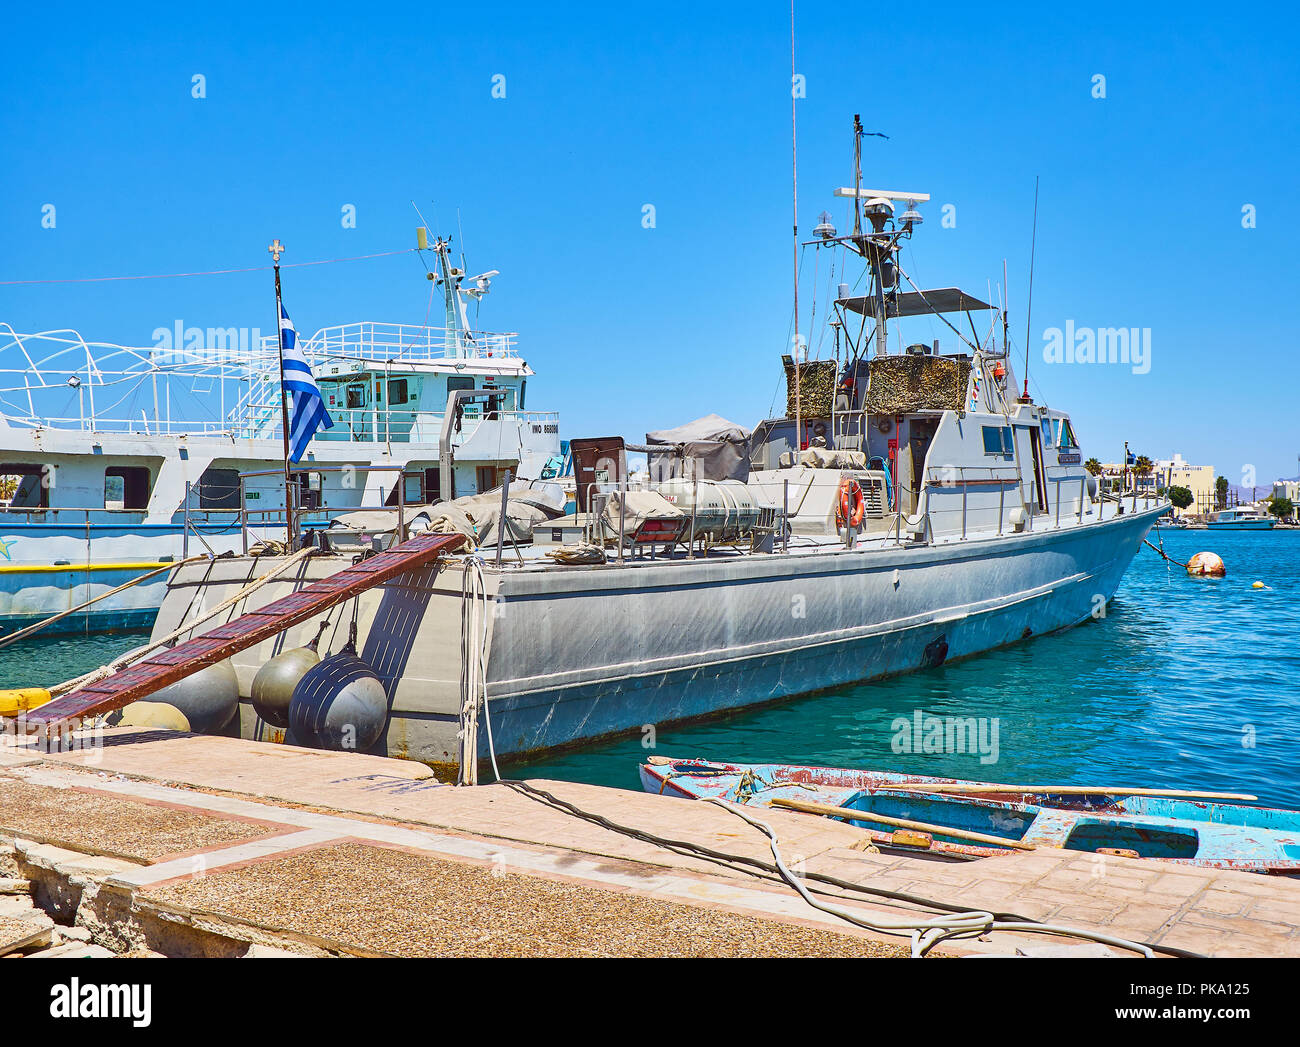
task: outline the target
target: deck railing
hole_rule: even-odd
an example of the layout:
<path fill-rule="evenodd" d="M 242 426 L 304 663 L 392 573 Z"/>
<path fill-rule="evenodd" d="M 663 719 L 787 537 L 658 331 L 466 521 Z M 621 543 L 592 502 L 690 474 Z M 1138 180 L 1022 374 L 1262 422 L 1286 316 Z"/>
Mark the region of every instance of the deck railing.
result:
<path fill-rule="evenodd" d="M 156 345 L 138 347 L 88 341 L 72 329 L 23 334 L 0 321 L 0 415 L 14 427 L 175 435 L 184 433 L 225 434 L 238 427 L 248 404 L 274 399 L 263 392 L 268 387 L 278 387 L 277 339 L 245 328 L 160 328 Z M 453 359 L 519 361 L 515 333 L 455 332 L 428 326 L 370 321 L 324 328 L 300 343 L 315 368 L 327 358 L 399 364 Z M 190 331 L 195 332 L 195 345 L 187 340 Z M 184 335 L 185 344 L 170 344 Z"/>

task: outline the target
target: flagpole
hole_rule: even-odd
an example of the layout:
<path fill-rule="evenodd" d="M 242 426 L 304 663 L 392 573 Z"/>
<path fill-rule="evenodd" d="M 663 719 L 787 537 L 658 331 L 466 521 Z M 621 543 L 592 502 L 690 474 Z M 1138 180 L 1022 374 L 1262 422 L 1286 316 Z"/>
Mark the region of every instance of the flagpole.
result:
<path fill-rule="evenodd" d="M 295 543 L 296 530 L 291 478 L 290 451 L 290 433 L 284 375 L 284 350 L 279 256 L 285 249 L 277 237 L 267 249 L 273 255 L 275 286 L 276 308 L 276 323 L 280 384 L 280 402 L 282 419 L 286 525 L 286 546 L 291 552 Z"/>

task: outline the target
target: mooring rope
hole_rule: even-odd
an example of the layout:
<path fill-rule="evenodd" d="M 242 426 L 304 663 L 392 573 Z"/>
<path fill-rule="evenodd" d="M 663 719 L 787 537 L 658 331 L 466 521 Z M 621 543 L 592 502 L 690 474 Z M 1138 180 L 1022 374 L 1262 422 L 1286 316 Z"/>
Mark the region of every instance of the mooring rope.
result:
<path fill-rule="evenodd" d="M 1177 565 L 1186 569 L 1188 564 L 1177 561 L 1164 552 L 1162 547 L 1163 543 L 1162 538 L 1160 548 L 1152 544 L 1149 539 L 1143 538 L 1144 545 L 1146 545 L 1168 562 Z"/>
<path fill-rule="evenodd" d="M 488 602 L 481 558 L 472 555 L 463 561 L 461 624 L 461 704 L 458 735 L 461 741 L 458 781 L 462 785 L 476 785 L 478 781 L 478 712 L 481 706 L 485 715 L 491 763 L 496 779 L 500 779 L 492 738 L 486 679 L 487 674 Z"/>

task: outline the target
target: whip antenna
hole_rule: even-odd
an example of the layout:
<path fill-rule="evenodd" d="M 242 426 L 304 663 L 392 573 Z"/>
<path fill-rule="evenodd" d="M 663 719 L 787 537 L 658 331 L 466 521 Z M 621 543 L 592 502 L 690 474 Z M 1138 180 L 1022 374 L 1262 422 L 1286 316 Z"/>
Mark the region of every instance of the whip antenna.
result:
<path fill-rule="evenodd" d="M 1033 220 L 1033 230 L 1031 240 L 1031 261 L 1027 302 L 1026 336 L 1025 357 L 1026 357 L 1024 382 L 1022 399 L 1027 402 L 1029 398 L 1028 389 L 1029 357 L 1030 349 L 1030 321 L 1032 313 L 1032 296 L 1036 242 L 1036 230 L 1039 187 L 1039 177 L 1036 175 Z"/>

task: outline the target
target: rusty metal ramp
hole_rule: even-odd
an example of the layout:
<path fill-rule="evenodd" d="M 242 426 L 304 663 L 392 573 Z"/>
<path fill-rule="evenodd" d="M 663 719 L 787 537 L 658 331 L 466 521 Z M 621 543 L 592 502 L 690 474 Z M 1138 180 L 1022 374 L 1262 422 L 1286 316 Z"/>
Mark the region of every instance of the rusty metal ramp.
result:
<path fill-rule="evenodd" d="M 83 717 L 106 713 L 142 698 L 205 667 L 248 648 L 384 582 L 420 567 L 466 542 L 462 534 L 423 534 L 297 591 L 170 648 L 164 649 L 105 679 L 89 683 L 26 713 L 28 728 L 42 729 Z"/>

